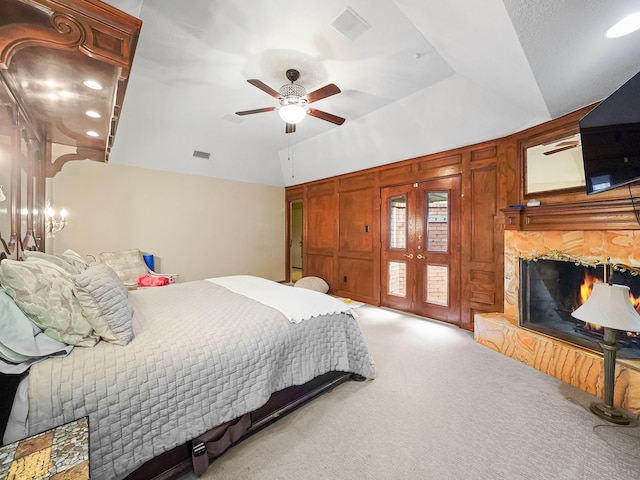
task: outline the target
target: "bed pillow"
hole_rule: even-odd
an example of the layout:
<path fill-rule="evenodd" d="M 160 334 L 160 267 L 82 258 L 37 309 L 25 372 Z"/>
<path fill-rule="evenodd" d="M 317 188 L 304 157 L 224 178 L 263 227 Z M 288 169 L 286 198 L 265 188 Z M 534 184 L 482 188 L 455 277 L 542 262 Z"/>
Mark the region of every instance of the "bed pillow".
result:
<path fill-rule="evenodd" d="M 25 261 L 45 261 L 50 262 L 56 265 L 64 270 L 71 275 L 75 274 L 80 273 L 81 270 L 74 265 L 59 256 L 49 254 L 38 251 L 24 251 Z"/>
<path fill-rule="evenodd" d="M 0 283 L 24 313 L 48 336 L 58 341 L 71 345 L 89 347 L 93 346 L 98 342 L 99 338 L 83 314 L 82 307 L 74 295 L 73 290 L 74 285 L 70 275 L 57 265 L 47 261 L 30 261 L 26 262 L 11 260 L 5 260 L 0 263 Z"/>
<path fill-rule="evenodd" d="M 118 276 L 109 265 L 99 263 L 91 266 L 79 274 L 73 276 L 74 292 L 82 307 L 85 316 L 97 334 L 105 341 L 120 345 L 127 345 L 134 337 L 132 322 L 133 311 L 128 301 L 127 290 Z"/>
<path fill-rule="evenodd" d="M 74 347 L 57 341 L 46 335 L 20 309 L 4 289 L 0 287 L 0 372 L 7 374 L 20 374 L 27 370 L 32 364 L 52 356 L 67 355 Z"/>
<path fill-rule="evenodd" d="M 79 273 L 87 268 L 88 268 L 89 264 L 81 255 L 70 249 L 66 249 L 62 254 L 58 256 L 63 259 L 78 269 Z"/>
<path fill-rule="evenodd" d="M 307 276 L 309 277 L 304 277 L 297 281 L 294 285 L 294 287 L 299 287 L 317 291 L 323 293 L 327 293 L 329 290 L 329 286 L 326 281 L 321 278 L 313 276 Z"/>
<path fill-rule="evenodd" d="M 110 266 L 120 278 L 125 285 L 136 285 L 140 276 L 147 275 L 149 272 L 139 249 L 126 250 L 110 252 L 104 252 L 97 255 L 100 261 Z"/>

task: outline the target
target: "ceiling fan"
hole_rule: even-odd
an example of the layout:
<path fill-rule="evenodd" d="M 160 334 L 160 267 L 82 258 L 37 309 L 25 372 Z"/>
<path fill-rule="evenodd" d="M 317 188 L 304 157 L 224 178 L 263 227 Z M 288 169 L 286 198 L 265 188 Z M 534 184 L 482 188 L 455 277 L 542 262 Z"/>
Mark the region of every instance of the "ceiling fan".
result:
<path fill-rule="evenodd" d="M 296 131 L 296 125 L 308 115 L 339 125 L 345 122 L 344 118 L 309 107 L 307 105 L 341 92 L 342 91 L 333 83 L 327 85 L 307 94 L 306 90 L 302 85 L 295 83 L 300 77 L 299 71 L 289 68 L 286 72 L 287 79 L 292 83 L 283 85 L 278 92 L 260 80 L 256 79 L 250 79 L 246 81 L 278 100 L 280 105 L 276 106 L 236 112 L 240 116 L 272 111 L 277 110 L 280 116 L 285 122 L 285 133 L 292 133 Z"/>
<path fill-rule="evenodd" d="M 543 152 L 544 155 L 551 155 L 580 146 L 581 145 L 580 141 L 579 136 L 575 136 L 578 138 L 574 138 L 556 143 L 552 149 L 548 151 Z"/>

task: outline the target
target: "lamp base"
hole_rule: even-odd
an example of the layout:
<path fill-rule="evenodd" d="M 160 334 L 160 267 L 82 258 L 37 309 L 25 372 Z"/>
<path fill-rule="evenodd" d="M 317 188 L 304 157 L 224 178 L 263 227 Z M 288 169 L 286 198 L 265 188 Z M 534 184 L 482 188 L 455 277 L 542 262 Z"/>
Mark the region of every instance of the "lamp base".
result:
<path fill-rule="evenodd" d="M 603 403 L 593 402 L 590 406 L 590 411 L 599 417 L 609 422 L 614 423 L 620 425 L 629 425 L 632 421 L 632 419 L 619 409 L 615 407 L 608 407 Z"/>

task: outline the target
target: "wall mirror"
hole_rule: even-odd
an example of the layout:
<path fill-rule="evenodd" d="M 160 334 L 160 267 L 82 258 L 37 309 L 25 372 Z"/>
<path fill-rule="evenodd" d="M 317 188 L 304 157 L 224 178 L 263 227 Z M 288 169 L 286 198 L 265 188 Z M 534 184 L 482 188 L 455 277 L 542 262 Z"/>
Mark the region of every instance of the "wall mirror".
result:
<path fill-rule="evenodd" d="M 522 160 L 523 184 L 523 190 L 524 198 L 533 198 L 537 195 L 548 193 L 566 193 L 583 190 L 585 185 L 585 180 L 580 135 L 577 127 L 570 130 L 547 136 L 532 138 L 522 143 L 520 151 Z"/>

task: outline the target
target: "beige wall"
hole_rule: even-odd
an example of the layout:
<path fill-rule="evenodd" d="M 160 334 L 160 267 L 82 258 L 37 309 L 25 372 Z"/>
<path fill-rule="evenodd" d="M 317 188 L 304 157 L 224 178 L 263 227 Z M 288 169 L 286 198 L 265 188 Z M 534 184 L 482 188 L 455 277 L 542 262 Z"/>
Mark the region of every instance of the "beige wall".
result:
<path fill-rule="evenodd" d="M 53 206 L 58 210 L 64 207 L 68 212 L 68 226 L 47 244 L 47 252 L 60 253 L 69 247 L 84 255 L 97 252 L 131 248 L 135 247 L 155 255 L 156 270 L 167 273 L 179 273 L 181 282 L 231 274 L 251 274 L 279 281 L 285 279 L 285 211 L 284 188 L 144 169 L 133 167 L 89 161 L 74 161 L 66 164 L 50 183 L 49 192 Z"/>

